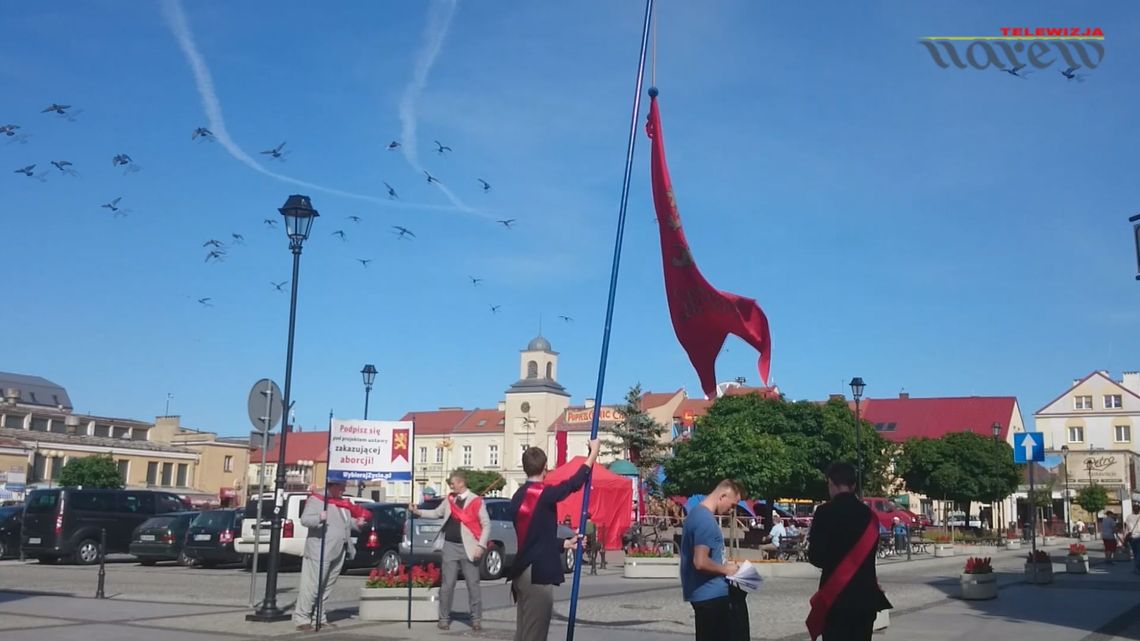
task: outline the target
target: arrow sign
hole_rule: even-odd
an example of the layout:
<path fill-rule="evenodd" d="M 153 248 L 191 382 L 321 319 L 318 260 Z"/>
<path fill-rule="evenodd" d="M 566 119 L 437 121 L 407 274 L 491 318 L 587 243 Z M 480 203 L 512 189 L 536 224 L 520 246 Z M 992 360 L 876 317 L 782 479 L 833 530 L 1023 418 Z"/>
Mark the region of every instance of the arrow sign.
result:
<path fill-rule="evenodd" d="M 1020 464 L 1044 461 L 1044 435 L 1040 432 L 1024 432 L 1014 434 L 1013 444 L 1014 462 Z"/>

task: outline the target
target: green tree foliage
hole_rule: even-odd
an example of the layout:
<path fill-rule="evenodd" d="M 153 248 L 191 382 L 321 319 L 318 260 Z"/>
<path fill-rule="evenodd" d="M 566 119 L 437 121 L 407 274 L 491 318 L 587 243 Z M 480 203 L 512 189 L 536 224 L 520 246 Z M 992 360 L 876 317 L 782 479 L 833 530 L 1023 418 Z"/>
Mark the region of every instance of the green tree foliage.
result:
<path fill-rule="evenodd" d="M 1074 502 L 1092 515 L 1096 515 L 1107 507 L 1109 498 L 1107 490 L 1102 486 L 1098 484 L 1093 484 L 1081 488 L 1076 495 Z"/>
<path fill-rule="evenodd" d="M 86 456 L 88 457 L 72 458 L 61 470 L 59 484 L 64 487 L 82 487 L 86 489 L 121 489 L 123 485 L 117 465 L 110 456 Z"/>
<path fill-rule="evenodd" d="M 486 494 L 488 492 L 505 488 L 506 483 L 504 478 L 499 472 L 491 470 L 478 470 L 466 468 L 460 468 L 466 475 L 468 488 L 473 492 L 480 495 Z"/>
<path fill-rule="evenodd" d="M 903 445 L 897 459 L 896 472 L 910 490 L 934 498 L 964 503 L 974 501 L 989 503 L 1005 498 L 1016 490 L 1020 481 L 1020 476 L 1009 445 L 971 432 L 951 433 L 939 439 L 910 439 Z"/>
<path fill-rule="evenodd" d="M 666 427 L 658 423 L 641 407 L 643 394 L 639 383 L 630 388 L 620 409 L 625 419 L 609 430 L 611 438 L 603 443 L 606 453 L 623 458 L 628 458 L 638 469 L 640 478 L 644 481 L 653 481 L 658 466 L 664 461 L 669 446 L 662 442 Z"/>

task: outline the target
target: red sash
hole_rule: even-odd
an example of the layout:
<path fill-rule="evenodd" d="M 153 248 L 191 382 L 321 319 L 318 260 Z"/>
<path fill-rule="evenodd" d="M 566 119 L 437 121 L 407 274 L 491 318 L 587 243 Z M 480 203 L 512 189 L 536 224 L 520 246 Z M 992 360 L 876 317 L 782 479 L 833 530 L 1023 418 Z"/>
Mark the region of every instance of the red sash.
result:
<path fill-rule="evenodd" d="M 338 498 L 328 497 L 328 504 L 336 507 L 343 508 L 348 510 L 352 518 L 370 520 L 371 514 L 368 510 L 344 498 Z M 309 496 L 325 502 L 325 495 L 314 492 L 313 491 Z"/>
<path fill-rule="evenodd" d="M 518 547 L 522 548 L 526 543 L 530 527 L 538 501 L 545 487 L 544 483 L 538 482 L 532 482 L 527 487 L 516 516 L 515 523 L 517 534 Z"/>
<path fill-rule="evenodd" d="M 878 520 L 873 515 L 865 531 L 855 545 L 840 562 L 824 584 L 810 599 L 811 608 L 806 624 L 812 641 L 818 638 L 823 632 L 826 625 L 826 616 L 843 590 L 847 587 L 856 572 L 872 551 L 879 537 Z"/>
<path fill-rule="evenodd" d="M 470 500 L 466 502 L 464 507 L 460 508 L 455 499 L 455 495 L 453 494 L 448 497 L 450 509 L 450 515 L 471 531 L 476 539 L 480 538 L 482 531 L 482 526 L 478 518 L 479 510 L 482 504 L 482 499 L 478 496 L 473 496 Z"/>

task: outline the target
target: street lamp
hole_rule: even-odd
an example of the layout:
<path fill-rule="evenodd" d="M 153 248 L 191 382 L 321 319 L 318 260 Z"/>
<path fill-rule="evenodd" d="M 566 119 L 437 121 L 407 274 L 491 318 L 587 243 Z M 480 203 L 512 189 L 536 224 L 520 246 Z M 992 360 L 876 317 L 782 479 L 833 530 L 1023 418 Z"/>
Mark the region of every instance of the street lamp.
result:
<path fill-rule="evenodd" d="M 996 441 L 1000 441 L 1000 438 L 1002 427 L 999 423 L 995 421 L 991 427 L 993 439 Z"/>
<path fill-rule="evenodd" d="M 1070 475 L 1067 460 L 1069 449 L 1069 445 L 1062 445 L 1061 449 L 1063 454 L 1063 464 L 1065 472 L 1064 486 L 1065 488 L 1065 502 L 1066 524 L 1066 531 L 1069 536 L 1072 536 L 1071 525 L 1069 479 Z"/>
<path fill-rule="evenodd" d="M 855 425 L 856 447 L 856 464 L 857 480 L 856 495 L 861 497 L 863 492 L 862 454 L 861 445 L 861 431 L 860 402 L 864 392 L 865 384 L 861 377 L 854 377 L 849 383 L 855 403 Z"/>
<path fill-rule="evenodd" d="M 991 429 L 993 440 L 995 444 L 999 442 L 1002 428 L 1001 424 L 996 421 L 992 423 Z M 1001 508 L 1003 507 L 1004 499 L 1003 502 L 998 504 L 998 514 L 991 514 L 994 522 L 993 525 L 995 530 L 1000 530 L 999 526 L 998 517 L 1001 516 Z"/>
<path fill-rule="evenodd" d="M 377 370 L 373 364 L 365 364 L 361 371 L 362 378 L 365 387 L 364 420 L 368 420 L 369 403 L 370 395 L 377 372 Z M 358 496 L 362 498 L 365 487 L 365 481 L 360 479 L 357 483 Z"/>
<path fill-rule="evenodd" d="M 314 219 L 320 215 L 312 206 L 308 196 L 294 194 L 289 196 L 286 202 L 279 210 L 283 217 L 293 259 L 285 377 L 282 404 L 285 414 L 290 410 L 291 384 L 300 258 L 303 242 L 308 238 Z M 286 485 L 286 444 L 290 426 L 287 420 L 280 433 L 278 462 L 275 478 L 275 501 L 271 521 L 271 532 L 264 598 L 259 608 L 245 618 L 250 621 L 269 622 L 283 621 L 291 617 L 277 606 L 277 589 L 283 516 L 283 501 Z"/>

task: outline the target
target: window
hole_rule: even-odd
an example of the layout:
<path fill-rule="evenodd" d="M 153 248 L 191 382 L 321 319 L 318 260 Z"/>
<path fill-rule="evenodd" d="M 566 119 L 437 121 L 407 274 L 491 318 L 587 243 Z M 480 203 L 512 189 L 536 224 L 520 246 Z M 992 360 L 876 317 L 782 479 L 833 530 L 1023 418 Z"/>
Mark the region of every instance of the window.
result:
<path fill-rule="evenodd" d="M 472 447 L 469 445 L 463 445 L 462 448 L 462 466 L 466 467 L 470 467 L 472 464 Z"/>
<path fill-rule="evenodd" d="M 60 418 L 57 418 L 52 420 L 49 432 L 50 431 L 54 433 L 66 434 L 68 430 L 64 419 Z"/>
<path fill-rule="evenodd" d="M 224 457 L 223 472 L 233 472 L 233 455 L 228 455 Z"/>
<path fill-rule="evenodd" d="M 29 429 L 33 431 L 46 432 L 48 431 L 48 419 L 43 417 L 37 417 L 33 416 L 31 420 Z"/>
<path fill-rule="evenodd" d="M 121 511 L 132 513 L 154 514 L 154 499 L 154 494 L 150 492 L 128 492 L 120 494 Z"/>
<path fill-rule="evenodd" d="M 112 434 L 114 438 L 122 438 L 129 437 L 130 429 L 129 427 L 115 426 L 113 428 Z"/>
<path fill-rule="evenodd" d="M 1083 426 L 1072 426 L 1068 428 L 1068 441 L 1071 443 L 1080 443 L 1084 441 L 1084 430 Z"/>
<path fill-rule="evenodd" d="M 1122 407 L 1122 395 L 1104 395 L 1103 400 L 1105 409 L 1116 409 Z"/>
<path fill-rule="evenodd" d="M 1131 425 L 1117 425 L 1115 428 L 1115 441 L 1119 443 L 1131 442 Z"/>
<path fill-rule="evenodd" d="M 427 447 L 419 447 L 419 455 L 418 460 L 425 463 L 427 462 L 428 451 Z"/>
<path fill-rule="evenodd" d="M 170 462 L 166 462 L 162 464 L 161 473 L 161 485 L 165 487 L 171 486 L 172 482 L 174 464 Z"/>
<path fill-rule="evenodd" d="M 497 467 L 499 464 L 499 449 L 497 444 L 492 444 L 488 446 L 488 455 L 487 459 L 488 463 L 488 466 L 493 466 Z"/>
<path fill-rule="evenodd" d="M 546 365 L 546 379 L 551 380 L 553 379 L 552 370 L 552 363 L 548 362 Z"/>
<path fill-rule="evenodd" d="M 111 437 L 111 429 L 110 425 L 104 424 L 96 424 L 94 428 L 94 436 L 101 437 Z"/>
<path fill-rule="evenodd" d="M 51 457 L 51 465 L 50 478 L 54 481 L 58 481 L 63 468 L 66 463 L 66 459 L 63 457 Z"/>
<path fill-rule="evenodd" d="M 106 492 L 78 491 L 74 491 L 69 494 L 69 498 L 71 502 L 71 508 L 76 510 L 108 512 L 114 511 L 114 494 Z"/>
<path fill-rule="evenodd" d="M 40 482 L 46 480 L 47 467 L 47 458 L 37 452 L 33 455 L 32 478 L 32 482 Z"/>
<path fill-rule="evenodd" d="M 186 505 L 176 495 L 163 493 L 156 496 L 156 513 L 182 512 L 188 509 Z M 168 463 L 166 465 L 172 465 Z"/>
<path fill-rule="evenodd" d="M 1079 410 L 1084 409 L 1092 409 L 1092 396 L 1074 396 L 1074 408 Z"/>
<path fill-rule="evenodd" d="M 187 480 L 188 464 L 182 463 L 177 466 L 176 486 L 181 487 L 187 487 Z"/>
<path fill-rule="evenodd" d="M 438 446 L 435 450 L 435 463 L 442 464 L 444 459 L 443 455 L 444 449 Z"/>
<path fill-rule="evenodd" d="M 124 485 L 128 484 L 129 470 L 129 460 L 118 460 L 117 465 L 120 478 Z"/>
<path fill-rule="evenodd" d="M 11 429 L 23 429 L 24 415 L 8 414 L 4 418 L 3 427 Z"/>
<path fill-rule="evenodd" d="M 536 379 L 538 376 L 538 365 L 536 361 L 529 361 L 527 365 L 527 379 Z"/>
<path fill-rule="evenodd" d="M 147 471 L 146 482 L 148 486 L 155 486 L 158 482 L 158 462 L 148 462 L 147 467 Z"/>
<path fill-rule="evenodd" d="M 131 440 L 142 441 L 148 441 L 148 430 L 140 429 L 133 429 L 130 436 Z"/>

